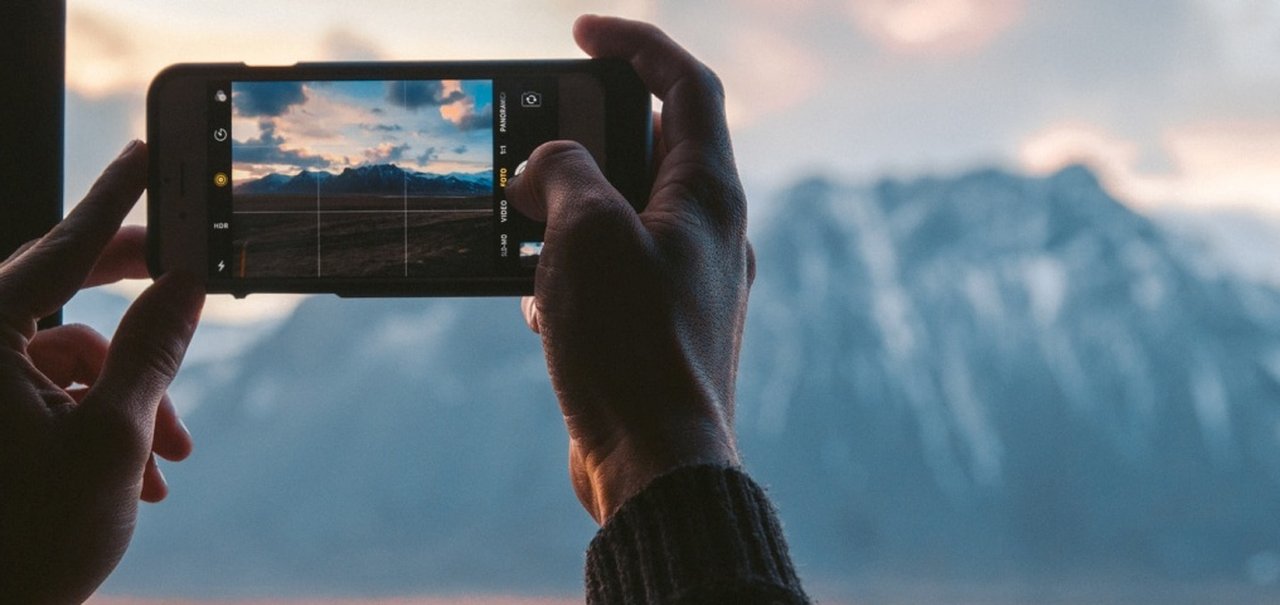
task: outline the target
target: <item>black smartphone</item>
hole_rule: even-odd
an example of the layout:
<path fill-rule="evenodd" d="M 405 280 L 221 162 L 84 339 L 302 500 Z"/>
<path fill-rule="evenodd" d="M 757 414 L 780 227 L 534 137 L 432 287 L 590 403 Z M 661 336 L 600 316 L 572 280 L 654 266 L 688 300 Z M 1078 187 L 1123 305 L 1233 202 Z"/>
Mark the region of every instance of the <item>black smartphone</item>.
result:
<path fill-rule="evenodd" d="M 167 68 L 152 81 L 147 100 L 147 129 L 150 152 L 148 212 L 149 267 L 154 277 L 176 268 L 207 277 L 207 291 L 243 296 L 256 292 L 324 292 L 347 296 L 512 295 L 531 293 L 534 270 L 542 248 L 544 225 L 522 215 L 506 201 L 505 187 L 538 144 L 557 139 L 576 140 L 588 149 L 613 185 L 640 211 L 650 187 L 651 95 L 627 63 L 610 60 L 557 61 L 326 63 L 271 67 L 236 64 L 182 64 Z"/>

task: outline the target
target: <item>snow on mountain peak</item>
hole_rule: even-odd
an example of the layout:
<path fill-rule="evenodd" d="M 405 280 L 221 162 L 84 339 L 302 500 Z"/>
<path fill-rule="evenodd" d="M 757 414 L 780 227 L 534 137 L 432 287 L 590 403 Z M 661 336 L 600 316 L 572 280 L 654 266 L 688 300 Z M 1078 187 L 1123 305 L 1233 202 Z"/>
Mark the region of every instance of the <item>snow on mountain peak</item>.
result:
<path fill-rule="evenodd" d="M 750 303 L 734 406 L 744 458 L 786 514 L 789 541 L 808 578 L 836 582 L 859 570 L 965 574 L 1010 565 L 1034 575 L 1066 570 L 1183 579 L 1190 571 L 1211 577 L 1260 576 L 1280 542 L 1280 294 L 1195 268 L 1164 229 L 1110 198 L 1087 169 L 1076 166 L 1047 177 L 1025 177 L 994 170 L 857 187 L 814 177 L 783 193 L 778 213 L 752 233 L 759 268 Z M 522 583 L 571 589 L 580 577 L 581 546 L 596 528 L 582 518 L 563 475 L 564 430 L 539 347 L 510 300 L 347 300 L 311 298 L 273 334 L 216 373 L 184 372 L 185 388 L 202 392 L 206 402 L 188 419 L 207 454 L 185 463 L 167 506 L 148 510 L 134 547 L 114 579 L 121 586 L 182 585 L 201 595 L 251 576 L 277 592 L 338 585 L 407 592 L 424 586 L 465 592 Z"/>

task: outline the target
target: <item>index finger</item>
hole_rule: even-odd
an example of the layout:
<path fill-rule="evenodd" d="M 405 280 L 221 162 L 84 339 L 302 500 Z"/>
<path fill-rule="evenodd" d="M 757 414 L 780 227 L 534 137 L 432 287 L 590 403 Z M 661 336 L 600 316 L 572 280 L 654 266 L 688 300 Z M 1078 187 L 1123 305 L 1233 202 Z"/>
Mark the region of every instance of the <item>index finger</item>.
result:
<path fill-rule="evenodd" d="M 81 203 L 63 220 L 30 249 L 0 269 L 0 310 L 5 317 L 21 321 L 38 319 L 52 313 L 73 296 L 85 281 L 101 253 L 145 188 L 148 158 L 145 144 L 133 140 L 102 174 Z"/>
<path fill-rule="evenodd" d="M 574 35 L 578 44 L 588 55 L 598 58 L 616 58 L 628 61 L 652 93 L 663 101 L 662 116 L 663 142 L 668 153 L 682 146 L 693 146 L 701 157 L 733 164 L 725 115 L 723 86 L 715 73 L 655 26 L 647 23 L 611 17 L 583 15 L 574 24 Z"/>

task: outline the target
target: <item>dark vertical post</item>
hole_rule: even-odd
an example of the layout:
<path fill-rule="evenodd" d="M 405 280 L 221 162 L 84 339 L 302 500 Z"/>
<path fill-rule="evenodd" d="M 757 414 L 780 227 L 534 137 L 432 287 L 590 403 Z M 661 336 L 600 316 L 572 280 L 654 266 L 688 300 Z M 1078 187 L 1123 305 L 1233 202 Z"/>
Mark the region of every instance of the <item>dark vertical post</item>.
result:
<path fill-rule="evenodd" d="M 0 3 L 0 259 L 5 258 L 20 245 L 43 234 L 62 217 L 63 175 L 66 10 L 66 0 L 23 0 Z M 42 327 L 59 324 L 58 314 L 42 322 Z"/>

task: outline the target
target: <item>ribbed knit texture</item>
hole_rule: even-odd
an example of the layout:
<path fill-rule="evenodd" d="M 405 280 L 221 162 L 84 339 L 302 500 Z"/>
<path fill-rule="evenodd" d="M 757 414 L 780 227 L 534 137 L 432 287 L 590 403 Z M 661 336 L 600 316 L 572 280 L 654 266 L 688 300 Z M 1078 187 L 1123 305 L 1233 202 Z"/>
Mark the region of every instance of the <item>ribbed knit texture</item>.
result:
<path fill-rule="evenodd" d="M 657 479 L 618 509 L 592 541 L 586 556 L 586 603 L 614 605 L 719 603 L 787 605 L 809 603 L 790 559 L 779 522 L 763 490 L 740 470 L 710 465 L 679 468 Z"/>

